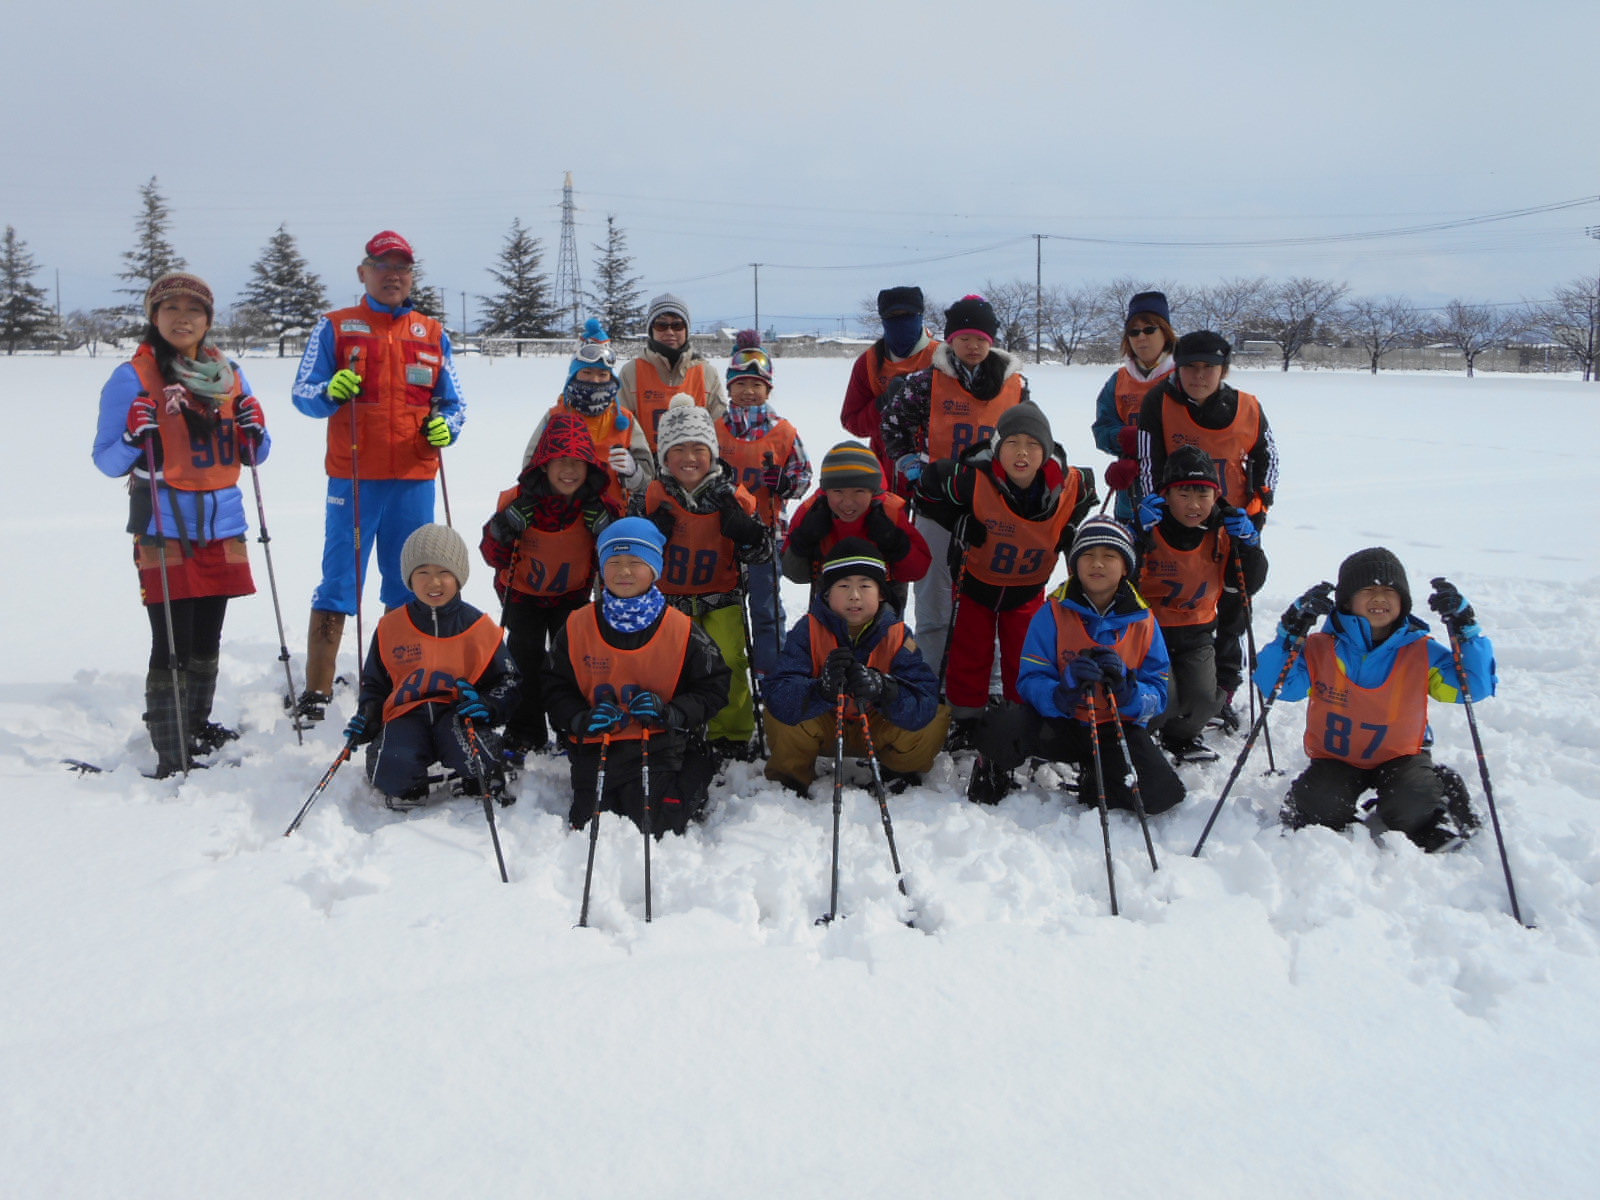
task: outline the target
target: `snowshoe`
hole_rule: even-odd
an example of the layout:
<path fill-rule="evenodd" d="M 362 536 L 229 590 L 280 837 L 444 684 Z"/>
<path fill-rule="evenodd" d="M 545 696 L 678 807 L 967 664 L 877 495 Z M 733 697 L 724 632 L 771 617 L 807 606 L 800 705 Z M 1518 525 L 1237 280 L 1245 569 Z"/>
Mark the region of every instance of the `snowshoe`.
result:
<path fill-rule="evenodd" d="M 905 792 L 910 787 L 920 786 L 922 782 L 922 776 L 916 772 L 902 772 L 880 765 L 880 773 L 887 793 L 891 795 L 899 795 Z"/>
<path fill-rule="evenodd" d="M 292 705 L 286 701 L 285 706 L 297 721 L 309 724 L 322 721 L 325 717 L 325 707 L 333 699 L 330 694 L 318 692 L 306 689 Z"/>
<path fill-rule="evenodd" d="M 1207 723 L 1207 727 L 1221 730 L 1226 735 L 1233 735 L 1238 733 L 1241 727 L 1240 717 L 1230 701 L 1224 703 L 1222 707 L 1214 717 Z"/>
<path fill-rule="evenodd" d="M 239 740 L 240 732 L 215 722 L 208 722 L 190 734 L 190 752 L 191 758 L 206 756 L 219 750 L 229 742 Z"/>
<path fill-rule="evenodd" d="M 1188 764 L 1206 764 L 1218 761 L 1220 754 L 1205 743 L 1199 735 L 1186 739 L 1162 739 L 1162 747 L 1179 765 Z"/>
<path fill-rule="evenodd" d="M 974 738 L 979 725 L 980 717 L 952 719 L 945 746 L 945 751 L 953 755 L 958 753 L 969 752 L 975 749 Z"/>
<path fill-rule="evenodd" d="M 967 790 L 967 798 L 970 802 L 986 805 L 997 805 L 1015 785 L 1010 772 L 987 760 L 980 754 L 975 758 Z"/>

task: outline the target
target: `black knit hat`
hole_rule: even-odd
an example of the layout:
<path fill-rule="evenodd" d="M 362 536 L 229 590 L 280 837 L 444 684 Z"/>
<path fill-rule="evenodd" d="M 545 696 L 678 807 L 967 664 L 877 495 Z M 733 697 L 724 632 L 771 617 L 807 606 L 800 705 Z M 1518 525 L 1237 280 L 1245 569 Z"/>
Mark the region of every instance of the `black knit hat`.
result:
<path fill-rule="evenodd" d="M 1164 493 L 1171 487 L 1183 484 L 1209 486 L 1220 493 L 1222 489 L 1215 460 L 1196 446 L 1181 446 L 1172 452 L 1165 461 L 1159 487 L 1159 492 Z"/>
<path fill-rule="evenodd" d="M 1409 616 L 1412 609 L 1412 599 L 1405 570 L 1398 557 L 1386 548 L 1374 547 L 1355 552 L 1342 562 L 1338 572 L 1335 596 L 1336 608 L 1348 614 L 1355 593 L 1368 586 L 1383 586 L 1393 588 L 1401 597 L 1402 617 Z"/>
<path fill-rule="evenodd" d="M 925 304 L 924 294 L 919 286 L 898 286 L 880 290 L 877 299 L 877 309 L 879 317 L 885 319 L 897 316 L 915 315 L 919 316 L 923 315 Z"/>
<path fill-rule="evenodd" d="M 820 593 L 825 594 L 838 580 L 854 575 L 861 575 L 873 579 L 882 590 L 887 587 L 887 566 L 881 550 L 873 543 L 863 538 L 847 538 L 840 541 L 826 556 L 820 578 Z"/>
<path fill-rule="evenodd" d="M 998 335 L 998 319 L 990 302 L 980 295 L 970 294 L 963 297 L 946 310 L 944 336 L 946 340 L 962 332 L 976 332 L 985 336 L 992 343 Z"/>
<path fill-rule="evenodd" d="M 1089 548 L 1096 546 L 1107 546 L 1117 551 L 1124 559 L 1130 576 L 1135 570 L 1135 550 L 1131 533 L 1125 525 L 1111 517 L 1098 515 L 1087 519 L 1080 525 L 1068 552 L 1067 561 L 1069 573 L 1076 575 L 1075 563 L 1078 557 Z"/>
<path fill-rule="evenodd" d="M 1224 366 L 1228 364 L 1231 354 L 1231 347 L 1227 340 L 1218 333 L 1206 330 L 1187 333 L 1177 340 L 1173 353 L 1174 364 L 1179 367 L 1197 362 L 1201 362 Z"/>
<path fill-rule="evenodd" d="M 1024 435 L 1032 438 L 1044 447 L 1046 455 L 1053 454 L 1055 446 L 1048 418 L 1036 404 L 1029 400 L 1023 400 L 1002 414 L 996 424 L 994 443 L 996 447 L 1007 438 L 1014 435 Z"/>

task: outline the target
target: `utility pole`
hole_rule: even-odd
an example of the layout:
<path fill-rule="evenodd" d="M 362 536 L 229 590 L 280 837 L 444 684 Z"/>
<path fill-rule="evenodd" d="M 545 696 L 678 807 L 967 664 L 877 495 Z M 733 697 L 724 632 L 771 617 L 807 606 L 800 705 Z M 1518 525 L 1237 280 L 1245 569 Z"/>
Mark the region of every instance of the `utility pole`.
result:
<path fill-rule="evenodd" d="M 465 343 L 468 333 L 467 320 L 467 293 L 463 290 L 461 294 L 462 306 L 462 314 L 461 333 L 463 344 Z"/>
<path fill-rule="evenodd" d="M 1041 363 L 1042 347 L 1042 241 L 1046 235 L 1036 234 L 1032 235 L 1036 242 L 1036 292 L 1035 315 L 1035 364 Z"/>
<path fill-rule="evenodd" d="M 64 340 L 64 333 L 62 328 L 59 273 L 59 268 L 55 268 L 55 333 L 56 355 L 60 356 L 62 352 L 62 344 Z"/>
<path fill-rule="evenodd" d="M 762 264 L 758 263 L 750 263 L 753 270 L 753 286 L 754 328 L 759 335 L 760 332 L 759 307 L 759 269 Z"/>
<path fill-rule="evenodd" d="M 1600 275 L 1597 275 L 1596 296 L 1595 304 L 1591 306 L 1590 315 L 1589 344 L 1592 349 L 1600 337 L 1600 304 Z M 1600 226 L 1588 226 L 1585 231 L 1586 236 L 1600 241 Z M 1600 370 L 1591 373 L 1595 381 L 1600 381 Z"/>
<path fill-rule="evenodd" d="M 582 331 L 582 292 L 578 256 L 576 248 L 572 172 L 565 172 L 563 191 L 561 233 L 555 293 L 558 310 L 567 314 L 570 328 L 567 332 L 576 337 Z"/>

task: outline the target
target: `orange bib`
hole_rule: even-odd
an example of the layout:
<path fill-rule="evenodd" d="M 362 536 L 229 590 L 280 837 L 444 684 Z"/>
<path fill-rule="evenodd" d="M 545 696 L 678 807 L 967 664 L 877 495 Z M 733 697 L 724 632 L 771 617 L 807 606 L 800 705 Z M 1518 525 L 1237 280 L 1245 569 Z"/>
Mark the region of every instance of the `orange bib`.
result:
<path fill-rule="evenodd" d="M 502 642 L 502 630 L 486 615 L 481 615 L 466 631 L 451 637 L 435 637 L 416 628 L 406 606 L 388 612 L 379 622 L 375 636 L 382 661 L 395 685 L 382 710 L 385 723 L 427 702 L 453 704 L 459 697 L 456 679 L 478 680 L 489 667 Z"/>
<path fill-rule="evenodd" d="M 689 617 L 668 605 L 654 636 L 640 647 L 628 651 L 608 644 L 600 632 L 598 606 L 592 604 L 573 613 L 567 621 L 568 652 L 578 687 L 593 706 L 609 701 L 625 708 L 637 693 L 650 691 L 669 701 L 676 691 L 687 654 L 692 624 Z M 641 739 L 644 733 L 637 721 L 629 721 L 622 729 L 611 734 L 612 739 Z M 598 742 L 600 738 L 579 738 L 575 740 Z"/>
<path fill-rule="evenodd" d="M 885 636 L 870 650 L 866 666 L 892 677 L 895 659 L 906 639 L 905 624 L 898 621 L 891 625 Z M 814 675 L 820 676 L 827 656 L 841 644 L 831 630 L 814 615 L 808 615 L 812 670 Z M 853 698 L 846 698 L 846 718 L 858 716 L 860 711 Z"/>
<path fill-rule="evenodd" d="M 973 499 L 973 516 L 987 528 L 988 535 L 983 545 L 967 552 L 966 571 L 974 577 L 993 586 L 1043 586 L 1055 567 L 1059 542 L 1079 498 L 1081 475 L 1077 468 L 1070 467 L 1054 513 L 1044 521 L 1027 520 L 1014 512 L 1003 498 L 992 476 L 985 469 L 977 475 Z"/>
<path fill-rule="evenodd" d="M 704 363 L 696 363 L 688 369 L 681 384 L 674 386 L 667 385 L 653 364 L 643 357 L 635 359 L 635 412 L 643 426 L 652 455 L 656 452 L 658 427 L 662 415 L 670 405 L 672 397 L 682 392 L 694 397 L 698 406 L 705 407 L 707 400 Z"/>
<path fill-rule="evenodd" d="M 1208 531 L 1194 550 L 1184 551 L 1171 547 L 1156 525 L 1151 531 L 1153 544 L 1144 557 L 1137 583 L 1138 590 L 1150 606 L 1161 627 L 1206 625 L 1216 619 L 1218 602 L 1225 585 L 1225 571 L 1231 543 L 1225 531 L 1218 529 Z"/>
<path fill-rule="evenodd" d="M 1400 649 L 1388 679 L 1377 688 L 1364 688 L 1352 683 L 1339 663 L 1334 635 L 1320 632 L 1307 638 L 1304 652 L 1311 680 L 1304 747 L 1308 757 L 1341 760 L 1366 769 L 1400 757 L 1417 754 L 1423 746 L 1427 725 L 1427 706 L 1430 668 L 1427 641 L 1422 638 Z"/>
<path fill-rule="evenodd" d="M 767 526 L 772 527 L 784 506 L 763 484 L 762 477 L 768 455 L 780 468 L 789 461 L 797 438 L 796 428 L 785 419 L 780 419 L 760 438 L 748 441 L 737 439 L 723 422 L 717 424 L 720 456 L 736 469 L 740 484 L 755 498 L 756 514 Z"/>
<path fill-rule="evenodd" d="M 664 502 L 673 513 L 674 529 L 665 546 L 663 572 L 658 585 L 664 594 L 671 596 L 712 594 L 730 592 L 738 586 L 740 575 L 733 542 L 722 534 L 719 513 L 693 514 L 669 495 L 657 479 L 646 490 L 645 512 L 654 512 Z M 738 503 L 748 515 L 755 512 L 755 499 L 740 485 L 734 490 Z"/>
<path fill-rule="evenodd" d="M 1169 455 L 1182 446 L 1193 446 L 1201 449 L 1215 461 L 1224 486 L 1223 497 L 1228 503 L 1252 512 L 1260 511 L 1260 502 L 1249 494 L 1250 483 L 1246 468 L 1248 458 L 1261 433 L 1260 407 L 1255 396 L 1240 391 L 1235 419 L 1228 427 L 1216 430 L 1201 427 L 1193 419 L 1190 406 L 1168 394 L 1163 398 L 1162 417 L 1163 438 Z"/>
<path fill-rule="evenodd" d="M 866 351 L 868 366 L 868 380 L 874 397 L 881 397 L 893 379 L 927 369 L 931 366 L 934 354 L 941 342 L 936 339 L 930 339 L 927 345 L 921 350 L 907 358 L 897 361 L 891 359 L 886 351 L 880 354 L 876 348 Z"/>
<path fill-rule="evenodd" d="M 939 370 L 933 370 L 927 441 L 929 460 L 955 458 L 972 445 L 990 441 L 999 417 L 1022 400 L 1024 382 L 1021 374 L 1013 374 L 1006 379 L 998 395 L 989 401 L 978 401 L 952 377 Z"/>
<path fill-rule="evenodd" d="M 1090 637 L 1080 616 L 1059 603 L 1053 602 L 1051 606 L 1057 629 L 1057 666 L 1064 680 L 1071 660 L 1093 648 L 1112 648 L 1121 659 L 1131 675 L 1146 658 L 1153 641 L 1154 620 L 1143 619 L 1126 626 L 1115 643 L 1108 647 L 1103 646 Z M 1078 704 L 1073 716 L 1087 723 L 1102 724 L 1113 719 L 1110 705 L 1096 690 L 1092 699 L 1087 697 Z"/>
<path fill-rule="evenodd" d="M 241 387 L 236 372 L 232 389 L 219 407 L 219 419 L 212 433 L 203 437 L 192 434 L 180 413 L 168 413 L 164 393 L 166 385 L 157 368 L 153 351 L 143 343 L 135 353 L 132 362 L 143 390 L 155 404 L 162 455 L 161 473 L 166 484 L 184 491 L 211 491 L 234 486 L 240 474 L 234 418 Z"/>
<path fill-rule="evenodd" d="M 1124 363 L 1115 376 L 1115 401 L 1117 415 L 1124 425 L 1135 424 L 1144 396 L 1170 374 L 1172 369 L 1170 363 L 1167 370 L 1146 380 L 1139 380 Z"/>
<path fill-rule="evenodd" d="M 497 583 L 528 595 L 552 597 L 590 589 L 597 564 L 595 538 L 580 517 L 560 531 L 546 531 L 530 527 L 524 530 L 515 548 L 511 567 L 502 569 L 497 573 Z M 514 487 L 501 492 L 496 511 L 503 511 L 519 495 L 519 489 Z"/>

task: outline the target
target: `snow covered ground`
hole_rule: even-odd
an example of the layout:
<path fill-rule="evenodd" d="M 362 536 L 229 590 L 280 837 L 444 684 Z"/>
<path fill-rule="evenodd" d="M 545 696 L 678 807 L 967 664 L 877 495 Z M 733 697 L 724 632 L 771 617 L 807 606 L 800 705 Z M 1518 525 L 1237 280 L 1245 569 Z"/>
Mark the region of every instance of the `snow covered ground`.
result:
<path fill-rule="evenodd" d="M 948 762 L 892 807 L 919 921 L 908 930 L 868 793 L 847 790 L 842 906 L 854 916 L 824 930 L 829 805 L 799 801 L 735 766 L 707 824 L 656 849 L 654 924 L 642 923 L 641 839 L 614 819 L 603 826 L 590 931 L 574 930 L 587 843 L 566 831 L 564 763 L 538 762 L 499 819 L 512 885 L 499 883 L 481 810 L 462 799 L 400 817 L 382 809 L 353 766 L 340 773 L 293 839 L 280 834 L 337 751 L 348 696 L 301 748 L 280 713 L 282 675 L 264 562 L 253 548 L 259 594 L 230 610 L 217 718 L 244 728 L 241 766 L 155 783 L 140 717 L 148 632 L 129 559 L 121 485 L 95 473 L 88 455 L 98 390 L 114 359 L 0 359 L 11 457 L 1 477 L 8 645 L 0 674 L 0 1175 L 6 1197 L 694 1196 L 1594 1196 L 1600 1055 L 1600 722 L 1594 618 L 1600 497 L 1591 480 L 1600 390 L 1569 379 L 1241 372 L 1276 427 L 1285 474 L 1266 542 L 1273 565 L 1257 629 L 1352 550 L 1381 541 L 1404 557 L 1419 604 L 1430 576 L 1449 573 L 1473 601 L 1498 650 L 1501 695 L 1478 708 L 1527 930 L 1513 922 L 1491 836 L 1445 857 L 1326 830 L 1283 836 L 1272 819 L 1285 784 L 1253 759 L 1199 861 L 1187 857 L 1232 761 L 1184 771 L 1191 799 L 1152 823 L 1162 869 L 1152 875 L 1133 821 L 1112 819 L 1121 918 L 1109 916 L 1098 817 L 1036 783 L 989 811 L 966 804 Z M 288 405 L 292 361 L 249 360 L 278 448 L 260 475 L 297 681 L 320 545 L 322 427 Z M 465 440 L 447 454 L 452 510 L 470 543 L 564 374 L 563 362 L 464 360 L 470 410 Z M 834 440 L 848 361 L 778 360 L 776 401 L 818 458 Z M 1102 467 L 1087 432 L 1104 369 L 1044 367 L 1029 374 L 1073 461 Z M 1439 750 L 1481 794 L 1463 713 L 1435 711 Z M 1272 724 L 1280 764 L 1298 769 L 1301 706 L 1284 706 Z M 81 779 L 57 765 L 66 755 L 116 767 Z M 482 606 L 492 599 L 486 567 L 465 589 Z"/>

